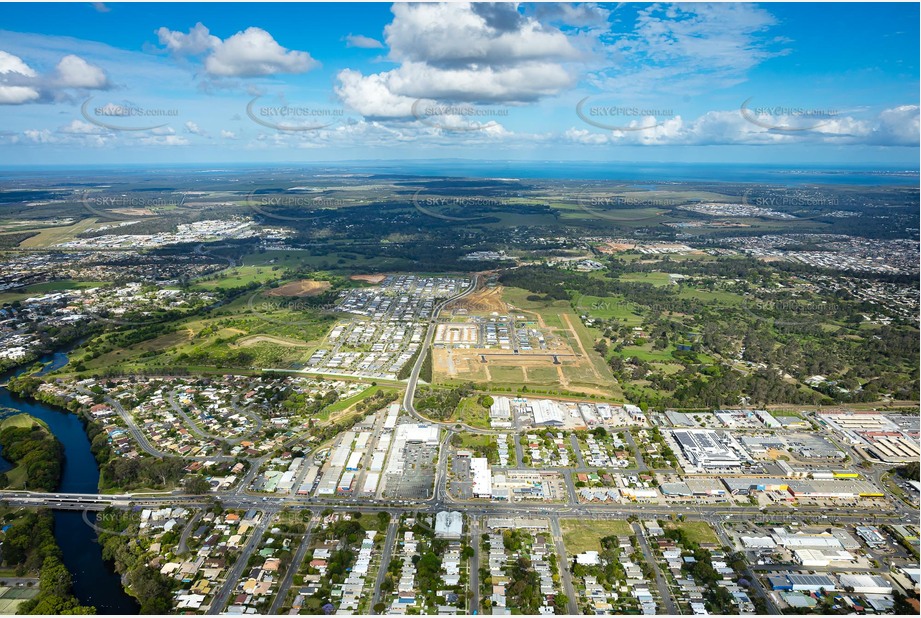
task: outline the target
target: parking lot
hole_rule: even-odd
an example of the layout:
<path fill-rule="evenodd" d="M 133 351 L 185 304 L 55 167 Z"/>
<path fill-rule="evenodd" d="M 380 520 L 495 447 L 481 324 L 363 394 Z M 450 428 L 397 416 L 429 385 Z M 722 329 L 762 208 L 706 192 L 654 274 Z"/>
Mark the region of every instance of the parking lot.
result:
<path fill-rule="evenodd" d="M 405 445 L 404 456 L 404 471 L 401 475 L 388 474 L 386 478 L 386 488 L 384 492 L 385 497 L 400 499 L 425 499 L 431 496 L 434 483 L 438 446 L 413 443 L 409 443 Z"/>

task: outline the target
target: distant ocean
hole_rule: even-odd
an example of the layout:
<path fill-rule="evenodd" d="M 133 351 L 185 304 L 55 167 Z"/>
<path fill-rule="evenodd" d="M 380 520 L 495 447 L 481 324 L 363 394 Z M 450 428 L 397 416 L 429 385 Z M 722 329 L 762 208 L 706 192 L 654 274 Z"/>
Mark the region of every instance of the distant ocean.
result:
<path fill-rule="evenodd" d="M 356 162 L 349 167 L 352 172 L 400 173 L 460 177 L 596 180 L 637 182 L 655 184 L 666 182 L 719 182 L 785 184 L 838 184 L 876 186 L 891 185 L 919 185 L 919 171 L 905 168 L 827 166 L 794 167 L 774 165 L 728 164 L 647 163 L 596 162 L 445 161 L 409 163 L 381 163 Z"/>
<path fill-rule="evenodd" d="M 140 174 L 197 173 L 203 174 L 227 172 L 240 176 L 248 172 L 258 173 L 273 170 L 283 173 L 330 174 L 346 173 L 491 178 L 580 180 L 606 180 L 653 185 L 671 182 L 717 182 L 786 185 L 817 184 L 866 186 L 919 185 L 919 169 L 880 165 L 875 166 L 813 165 L 802 166 L 758 164 L 588 162 L 546 161 L 482 161 L 445 159 L 429 161 L 344 161 L 289 163 L 243 163 L 98 166 L 47 166 L 0 170 L 0 182 L 6 179 L 23 179 L 31 177 L 88 176 L 94 173 L 124 175 Z"/>

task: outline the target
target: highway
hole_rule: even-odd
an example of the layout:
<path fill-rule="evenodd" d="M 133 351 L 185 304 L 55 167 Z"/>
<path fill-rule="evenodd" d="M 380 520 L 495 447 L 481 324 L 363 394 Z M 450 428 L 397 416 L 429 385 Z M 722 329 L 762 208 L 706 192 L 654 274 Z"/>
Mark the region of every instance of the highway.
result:
<path fill-rule="evenodd" d="M 414 407 L 414 398 L 421 369 L 433 338 L 438 321 L 438 316 L 445 306 L 470 294 L 477 289 L 478 275 L 473 275 L 470 287 L 460 294 L 441 302 L 434 309 L 424 337 L 420 345 L 420 353 L 414 364 L 407 382 L 407 387 L 404 395 L 403 404 L 404 410 L 422 422 L 433 422 L 418 413 Z M 483 431 L 465 427 L 465 430 L 476 431 Z M 449 423 L 438 423 L 444 425 L 452 425 Z"/>

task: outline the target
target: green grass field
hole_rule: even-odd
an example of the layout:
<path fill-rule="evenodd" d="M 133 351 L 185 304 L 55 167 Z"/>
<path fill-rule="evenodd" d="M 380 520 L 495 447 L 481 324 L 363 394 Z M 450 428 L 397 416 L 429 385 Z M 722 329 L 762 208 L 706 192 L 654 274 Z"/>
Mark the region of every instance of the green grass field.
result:
<path fill-rule="evenodd" d="M 50 430 L 44 421 L 25 413 L 21 413 L 3 418 L 0 422 L 0 431 L 9 427 L 23 427 L 28 428 L 35 424 L 36 424 L 42 427 L 46 430 Z"/>
<path fill-rule="evenodd" d="M 672 523 L 670 522 L 665 525 L 666 529 L 677 528 L 682 530 L 690 541 L 698 543 L 719 543 L 718 537 L 708 523 L 701 521 L 688 521 L 680 523 Z"/>
<path fill-rule="evenodd" d="M 460 436 L 461 444 L 461 449 L 471 449 L 475 447 L 485 447 L 494 442 L 495 438 L 491 436 L 487 435 L 464 433 L 459 433 L 456 435 Z"/>
<path fill-rule="evenodd" d="M 465 397 L 460 403 L 454 413 L 448 420 L 451 422 L 460 422 L 465 423 L 473 427 L 487 429 L 490 427 L 489 418 L 489 410 L 480 405 L 477 401 L 478 397 Z"/>
<path fill-rule="evenodd" d="M 214 280 L 200 280 L 192 288 L 207 290 L 220 289 L 244 286 L 254 282 L 263 283 L 281 279 L 283 275 L 283 270 L 269 266 L 243 266 L 226 269 L 216 274 Z"/>
<path fill-rule="evenodd" d="M 327 420 L 333 414 L 345 410 L 361 401 L 370 397 L 381 391 L 392 392 L 395 398 L 396 394 L 396 389 L 386 389 L 380 386 L 373 386 L 350 398 L 340 400 L 329 406 L 317 417 L 323 420 Z"/>
<path fill-rule="evenodd" d="M 587 551 L 597 551 L 601 549 L 600 540 L 608 536 L 634 536 L 633 529 L 627 521 L 621 520 L 602 521 L 565 519 L 560 521 L 565 546 L 570 556 Z"/>
<path fill-rule="evenodd" d="M 658 272 L 640 272 L 638 273 L 630 273 L 619 276 L 619 280 L 624 282 L 639 283 L 646 283 L 657 286 L 665 286 L 671 284 L 671 279 L 668 273 Z"/>

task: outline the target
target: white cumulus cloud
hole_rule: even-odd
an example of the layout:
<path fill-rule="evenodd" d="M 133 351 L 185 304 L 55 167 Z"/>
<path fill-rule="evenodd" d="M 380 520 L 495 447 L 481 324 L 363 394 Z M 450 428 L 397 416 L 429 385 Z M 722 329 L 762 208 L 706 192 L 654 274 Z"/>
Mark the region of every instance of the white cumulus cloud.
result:
<path fill-rule="evenodd" d="M 282 74 L 295 74 L 307 72 L 320 64 L 305 51 L 290 50 L 282 46 L 266 31 L 257 27 L 250 27 L 223 40 L 211 34 L 208 28 L 199 22 L 186 33 L 173 31 L 163 26 L 156 31 L 160 42 L 168 51 L 181 56 L 204 56 L 204 69 L 210 75 L 216 77 L 252 77 Z"/>
<path fill-rule="evenodd" d="M 338 74 L 336 92 L 346 104 L 367 117 L 390 118 L 409 117 L 414 101 L 421 99 L 473 103 L 526 103 L 556 94 L 575 84 L 576 76 L 567 65 L 579 61 L 583 54 L 564 33 L 520 12 L 515 4 L 454 3 L 393 4 L 394 20 L 385 27 L 385 40 L 390 49 L 388 58 L 400 65 L 393 70 L 367 75 L 347 68 Z"/>

